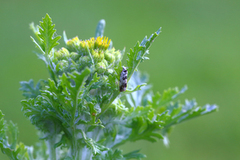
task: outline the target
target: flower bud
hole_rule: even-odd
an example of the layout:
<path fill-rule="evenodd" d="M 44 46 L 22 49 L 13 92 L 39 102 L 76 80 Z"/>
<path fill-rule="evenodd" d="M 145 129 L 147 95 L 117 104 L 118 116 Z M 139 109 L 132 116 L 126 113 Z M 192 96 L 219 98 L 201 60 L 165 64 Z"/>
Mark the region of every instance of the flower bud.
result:
<path fill-rule="evenodd" d="M 70 58 L 74 61 L 77 61 L 75 60 L 79 59 L 80 55 L 79 54 L 75 52 L 71 52 L 70 54 Z"/>
<path fill-rule="evenodd" d="M 104 54 L 102 50 L 92 50 L 92 55 L 95 63 L 96 62 L 101 62 L 104 58 Z"/>
<path fill-rule="evenodd" d="M 54 57 L 58 59 L 59 60 L 65 59 L 66 61 L 68 59 L 70 55 L 68 50 L 66 48 L 62 47 L 61 49 L 54 53 Z"/>
<path fill-rule="evenodd" d="M 106 60 L 110 63 L 113 63 L 115 60 L 115 56 L 114 55 L 107 51 L 106 51 L 104 55 Z"/>
<path fill-rule="evenodd" d="M 83 66 L 87 66 L 91 63 L 90 58 L 89 56 L 83 56 L 79 58 L 79 62 L 78 63 Z"/>
<path fill-rule="evenodd" d="M 59 61 L 59 62 L 57 66 L 57 69 L 59 69 L 59 71 L 65 71 L 68 67 L 69 64 L 68 61 L 64 60 L 63 60 Z"/>
<path fill-rule="evenodd" d="M 96 64 L 96 69 L 98 73 L 104 73 L 106 70 L 106 64 L 105 66 L 104 62 L 100 62 Z"/>
<path fill-rule="evenodd" d="M 74 38 L 69 40 L 66 42 L 68 50 L 71 52 L 79 50 L 80 46 L 80 41 L 78 37 L 77 36 L 75 37 Z"/>

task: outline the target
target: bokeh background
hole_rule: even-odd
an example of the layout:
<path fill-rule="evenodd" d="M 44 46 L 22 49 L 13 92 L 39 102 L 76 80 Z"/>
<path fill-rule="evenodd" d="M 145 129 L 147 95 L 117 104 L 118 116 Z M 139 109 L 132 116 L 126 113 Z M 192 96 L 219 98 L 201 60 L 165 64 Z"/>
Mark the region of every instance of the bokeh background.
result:
<path fill-rule="evenodd" d="M 126 48 L 127 53 L 135 44 L 137 40 L 141 41 L 145 35 L 149 35 L 156 31 L 161 26 L 162 32 L 150 49 L 150 59 L 140 65 L 140 69 L 150 75 L 150 82 L 153 86 L 154 91 L 162 91 L 170 87 L 183 87 L 186 83 L 189 89 L 181 98 L 182 100 L 196 98 L 199 105 L 211 104 L 216 103 L 221 108 L 218 112 L 195 119 L 176 126 L 170 137 L 170 145 L 167 149 L 160 140 L 154 144 L 147 142 L 129 143 L 122 147 L 126 151 L 131 151 L 140 148 L 141 152 L 147 154 L 146 160 L 224 160 L 235 160 L 240 159 L 240 132 L 239 121 L 240 107 L 239 103 L 240 99 L 240 15 L 240 0 L 206 0 L 196 1 L 188 0 L 176 1 L 172 0 L 164 1 L 151 0 L 113 1 L 108 0 L 104 1 L 66 1 L 62 0 L 54 1 L 10 0 L 12 1 L 0 0 L 0 101 L 0 108 L 5 115 L 5 119 L 17 123 L 20 131 L 20 140 L 27 145 L 32 145 L 37 141 L 36 130 L 22 114 L 20 102 L 22 98 L 19 81 L 27 81 L 31 78 L 35 81 L 48 78 L 48 74 L 44 64 L 33 52 L 36 48 L 30 39 L 31 32 L 29 28 L 29 23 L 34 22 L 38 24 L 42 17 L 47 13 L 52 17 L 59 35 L 65 30 L 69 38 L 78 35 L 82 40 L 94 36 L 96 25 L 100 19 L 106 19 L 105 35 L 112 39 L 115 48 L 120 49 Z M 4 160 L 8 158 L 0 154 L 0 159 Z M 64 44 L 62 38 L 60 43 Z"/>

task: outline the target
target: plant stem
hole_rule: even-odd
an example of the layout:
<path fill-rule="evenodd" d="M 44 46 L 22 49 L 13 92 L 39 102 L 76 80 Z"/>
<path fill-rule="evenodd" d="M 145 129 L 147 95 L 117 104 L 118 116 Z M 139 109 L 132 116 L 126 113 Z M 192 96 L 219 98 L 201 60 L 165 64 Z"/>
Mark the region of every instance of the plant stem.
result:
<path fill-rule="evenodd" d="M 75 158 L 73 159 L 78 160 L 80 159 L 80 152 L 79 154 L 80 149 L 78 147 L 77 136 L 75 130 L 76 132 L 76 129 L 74 125 L 73 127 L 72 142 L 71 153 L 72 151 L 71 155 Z"/>
<path fill-rule="evenodd" d="M 48 138 L 46 145 L 47 144 L 49 152 L 49 160 L 56 160 L 56 149 L 54 147 L 55 141 L 55 137 L 53 136 L 51 136 L 49 140 Z"/>

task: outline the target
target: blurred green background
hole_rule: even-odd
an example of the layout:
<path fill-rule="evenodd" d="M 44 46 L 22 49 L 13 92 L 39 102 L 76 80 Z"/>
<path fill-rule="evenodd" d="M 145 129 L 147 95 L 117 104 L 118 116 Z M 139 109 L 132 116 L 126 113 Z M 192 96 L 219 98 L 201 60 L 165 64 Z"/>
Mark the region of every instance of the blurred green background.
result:
<path fill-rule="evenodd" d="M 36 130 L 22 114 L 20 102 L 22 98 L 19 88 L 19 81 L 27 81 L 32 78 L 35 82 L 41 79 L 48 79 L 48 74 L 44 64 L 32 51 L 37 50 L 30 39 L 30 35 L 33 35 L 29 28 L 29 23 L 34 21 L 36 25 L 47 12 L 56 24 L 57 33 L 61 35 L 64 29 L 69 38 L 78 35 L 82 40 L 94 36 L 96 25 L 100 19 L 106 19 L 105 35 L 112 39 L 115 48 L 120 49 L 126 48 L 127 53 L 137 40 L 141 41 L 145 35 L 149 35 L 156 31 L 161 26 L 163 31 L 153 44 L 150 50 L 150 60 L 146 61 L 140 65 L 140 69 L 150 75 L 150 82 L 153 86 L 154 91 L 162 91 L 170 87 L 182 87 L 187 83 L 189 90 L 180 98 L 187 99 L 196 98 L 199 105 L 215 103 L 220 106 L 219 112 L 198 118 L 179 125 L 175 128 L 170 136 L 170 147 L 166 148 L 161 141 L 152 144 L 144 141 L 136 143 L 130 143 L 122 147 L 126 151 L 140 148 L 141 152 L 147 154 L 146 160 L 227 160 L 235 160 L 240 159 L 240 134 L 239 119 L 240 108 L 239 104 L 240 94 L 240 60 L 240 15 L 240 0 L 209 0 L 193 1 L 189 0 L 175 1 L 171 0 L 167 1 L 147 0 L 133 1 L 67 1 L 59 0 L 54 2 L 46 0 L 38 1 L 25 0 L 21 1 L 14 0 L 8 1 L 0 0 L 0 108 L 5 115 L 5 119 L 10 120 L 18 124 L 20 132 L 20 140 L 27 145 L 32 145 L 37 141 Z M 8 159 L 1 154 L 0 160 Z"/>

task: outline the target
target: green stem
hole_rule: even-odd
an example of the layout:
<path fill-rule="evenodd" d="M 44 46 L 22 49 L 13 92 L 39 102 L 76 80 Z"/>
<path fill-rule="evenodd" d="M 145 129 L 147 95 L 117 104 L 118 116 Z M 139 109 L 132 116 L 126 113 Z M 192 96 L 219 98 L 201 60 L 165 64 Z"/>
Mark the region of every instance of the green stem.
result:
<path fill-rule="evenodd" d="M 49 140 L 48 138 L 46 145 L 47 144 L 49 152 L 49 160 L 56 160 L 56 149 L 54 147 L 55 141 L 55 137 L 53 136 L 51 136 Z"/>
<path fill-rule="evenodd" d="M 74 160 L 79 160 L 80 158 L 80 152 L 78 151 L 81 151 L 78 146 L 77 135 L 75 131 L 76 131 L 75 125 L 73 128 L 72 141 L 71 154 L 74 158 Z"/>

